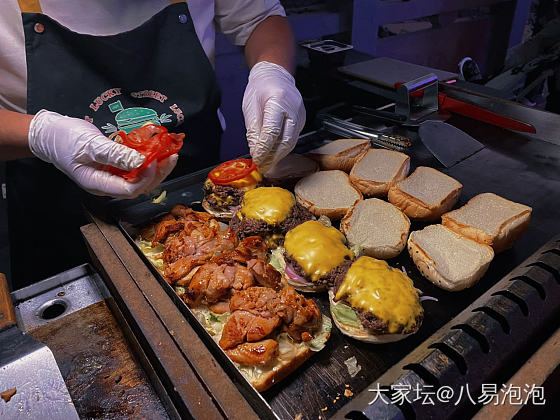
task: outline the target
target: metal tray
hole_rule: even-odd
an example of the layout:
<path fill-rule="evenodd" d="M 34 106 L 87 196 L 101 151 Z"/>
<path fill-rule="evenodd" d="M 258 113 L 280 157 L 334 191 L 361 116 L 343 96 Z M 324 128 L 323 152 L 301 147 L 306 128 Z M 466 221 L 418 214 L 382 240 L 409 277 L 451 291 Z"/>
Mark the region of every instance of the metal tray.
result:
<path fill-rule="evenodd" d="M 554 220 L 559 220 L 560 210 L 546 201 L 554 200 L 554 185 L 547 184 L 546 176 L 529 171 L 526 165 L 518 168 L 511 164 L 510 159 L 494 147 L 482 151 L 449 170 L 444 170 L 418 140 L 414 142 L 411 152 L 412 168 L 422 165 L 435 167 L 459 179 L 465 187 L 457 208 L 478 193 L 492 191 L 511 199 L 533 206 L 534 212 L 530 228 L 514 248 L 496 256 L 485 276 L 473 287 L 464 291 L 452 293 L 441 290 L 422 277 L 405 250 L 399 257 L 388 261 L 391 266 L 405 269 L 417 288 L 440 301 L 423 301 L 425 314 L 423 323 L 418 333 L 400 342 L 378 345 L 361 343 L 342 335 L 334 326 L 327 347 L 312 357 L 293 374 L 263 393 L 258 393 L 248 384 L 229 360 L 153 266 L 149 264 L 139 249 L 135 247 L 185 316 L 207 342 L 208 346 L 258 413 L 264 418 L 292 419 L 301 413 L 304 418 L 331 417 L 353 398 L 344 395 L 347 389 L 355 395 L 364 391 L 386 372 L 487 291 L 511 270 L 518 265 L 556 232 Z M 176 204 L 194 204 L 202 198 L 202 185 L 207 175 L 208 169 L 163 184 L 167 197 L 163 204 L 152 204 L 150 200 L 140 199 L 124 202 L 115 201 L 113 210 L 118 216 L 120 227 L 133 244 L 138 226 L 169 210 Z M 321 132 L 315 132 L 307 136 L 296 151 L 301 152 L 337 137 Z M 323 313 L 328 314 L 328 298 L 325 293 L 312 295 Z M 344 362 L 354 356 L 361 370 L 352 378 Z M 497 175 L 488 170 L 489 160 L 497 169 L 508 167 Z M 410 231 L 420 229 L 425 225 L 413 223 Z M 513 362 L 505 368 L 512 370 L 516 367 Z M 542 187 L 539 191 L 535 187 L 535 182 Z M 414 131 L 406 133 L 414 138 Z"/>

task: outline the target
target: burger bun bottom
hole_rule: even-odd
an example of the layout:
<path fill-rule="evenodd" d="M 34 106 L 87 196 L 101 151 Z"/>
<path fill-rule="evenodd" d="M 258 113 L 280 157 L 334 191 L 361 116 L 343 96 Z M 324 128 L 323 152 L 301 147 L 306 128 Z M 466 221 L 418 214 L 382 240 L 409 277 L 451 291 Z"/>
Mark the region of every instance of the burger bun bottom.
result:
<path fill-rule="evenodd" d="M 367 330 L 353 327 L 344 324 L 339 321 L 333 312 L 332 308 L 334 304 L 334 292 L 329 289 L 329 297 L 331 317 L 337 327 L 343 334 L 360 341 L 370 343 L 381 344 L 399 341 L 408 337 L 412 334 L 410 333 L 406 334 L 400 333 L 376 335 L 368 332 Z"/>

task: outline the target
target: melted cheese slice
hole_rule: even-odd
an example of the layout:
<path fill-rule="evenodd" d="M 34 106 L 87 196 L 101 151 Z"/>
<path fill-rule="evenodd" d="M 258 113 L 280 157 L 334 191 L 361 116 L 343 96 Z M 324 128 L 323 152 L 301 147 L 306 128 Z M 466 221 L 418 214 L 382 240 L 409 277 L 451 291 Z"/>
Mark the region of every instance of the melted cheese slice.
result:
<path fill-rule="evenodd" d="M 416 322 L 416 318 L 423 312 L 418 295 L 411 279 L 400 270 L 391 267 L 384 261 L 364 256 L 355 261 L 349 269 L 336 295 L 335 300 L 345 299 L 354 308 L 370 312 L 388 324 L 388 333 L 394 333 L 411 329 Z"/>
<path fill-rule="evenodd" d="M 277 187 L 259 187 L 245 193 L 242 206 L 239 212 L 242 217 L 264 221 L 269 224 L 274 224 L 279 223 L 286 219 L 289 214 L 291 209 L 295 202 L 293 194 L 287 190 Z"/>
<path fill-rule="evenodd" d="M 288 254 L 296 260 L 307 276 L 313 281 L 317 281 L 324 275 L 342 263 L 346 257 L 353 258 L 354 253 L 345 246 L 345 238 L 343 234 L 334 227 L 327 227 L 317 221 L 307 221 L 297 226 L 286 234 L 285 239 L 284 246 Z"/>
<path fill-rule="evenodd" d="M 254 188 L 258 182 L 262 181 L 262 176 L 258 170 L 253 170 L 250 174 L 243 178 L 238 180 L 229 182 L 227 185 L 239 188 L 245 187 Z"/>

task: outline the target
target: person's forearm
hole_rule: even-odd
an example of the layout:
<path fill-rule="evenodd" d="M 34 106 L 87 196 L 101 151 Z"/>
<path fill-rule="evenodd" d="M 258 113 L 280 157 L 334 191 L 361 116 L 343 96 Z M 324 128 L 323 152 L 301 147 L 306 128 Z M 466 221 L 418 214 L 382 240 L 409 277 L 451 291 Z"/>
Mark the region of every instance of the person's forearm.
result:
<path fill-rule="evenodd" d="M 295 69 L 295 42 L 293 34 L 289 24 L 285 18 L 280 16 L 270 16 L 259 24 L 254 30 L 247 41 L 245 48 L 245 54 L 249 67 L 251 67 L 261 61 L 268 61 L 282 66 L 292 74 Z"/>
<path fill-rule="evenodd" d="M 33 156 L 29 148 L 28 139 L 29 126 L 33 116 L 16 112 L 4 110 L 0 110 L 0 161 L 5 161 Z"/>

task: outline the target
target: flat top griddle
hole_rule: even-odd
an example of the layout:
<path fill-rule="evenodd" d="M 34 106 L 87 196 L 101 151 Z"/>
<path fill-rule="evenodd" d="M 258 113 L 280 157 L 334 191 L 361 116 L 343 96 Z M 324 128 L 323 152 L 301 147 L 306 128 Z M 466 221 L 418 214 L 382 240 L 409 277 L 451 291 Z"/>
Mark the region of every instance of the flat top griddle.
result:
<path fill-rule="evenodd" d="M 422 302 L 425 312 L 424 320 L 419 332 L 402 341 L 380 345 L 365 344 L 343 336 L 334 326 L 327 347 L 312 357 L 292 375 L 262 394 L 272 411 L 256 407 L 263 418 L 276 416 L 282 419 L 291 419 L 301 413 L 304 418 L 330 417 L 352 398 L 343 395 L 348 388 L 354 395 L 364 390 L 374 381 L 487 290 L 560 230 L 560 148 L 551 144 L 528 139 L 523 136 L 458 117 L 449 121 L 482 142 L 487 147 L 450 169 L 444 169 L 424 147 L 413 131 L 400 131 L 414 140 L 411 150 L 411 172 L 420 165 L 433 167 L 452 176 L 463 184 L 463 190 L 457 208 L 475 195 L 484 192 L 493 192 L 507 198 L 533 207 L 533 215 L 529 229 L 513 248 L 496 256 L 485 276 L 472 288 L 454 293 L 441 290 L 422 277 L 405 250 L 399 257 L 388 261 L 391 266 L 399 268 L 403 267 L 419 289 L 426 295 L 436 297 L 439 302 L 429 301 Z M 129 201 L 115 200 L 111 203 L 113 213 L 120 221 L 125 233 L 134 234 L 134 227 L 170 210 L 174 204 L 189 204 L 202 199 L 202 186 L 207 174 L 207 169 L 172 181 L 161 186 L 168 192 L 164 204 L 154 204 L 144 198 Z M 301 153 L 337 137 L 321 130 L 303 137 L 296 151 Z M 328 314 L 328 299 L 326 293 L 312 295 L 323 312 Z M 361 370 L 352 378 L 344 362 L 354 356 Z M 410 231 L 423 228 L 425 224 L 413 223 Z M 368 124 L 368 120 L 356 119 L 356 122 Z"/>

